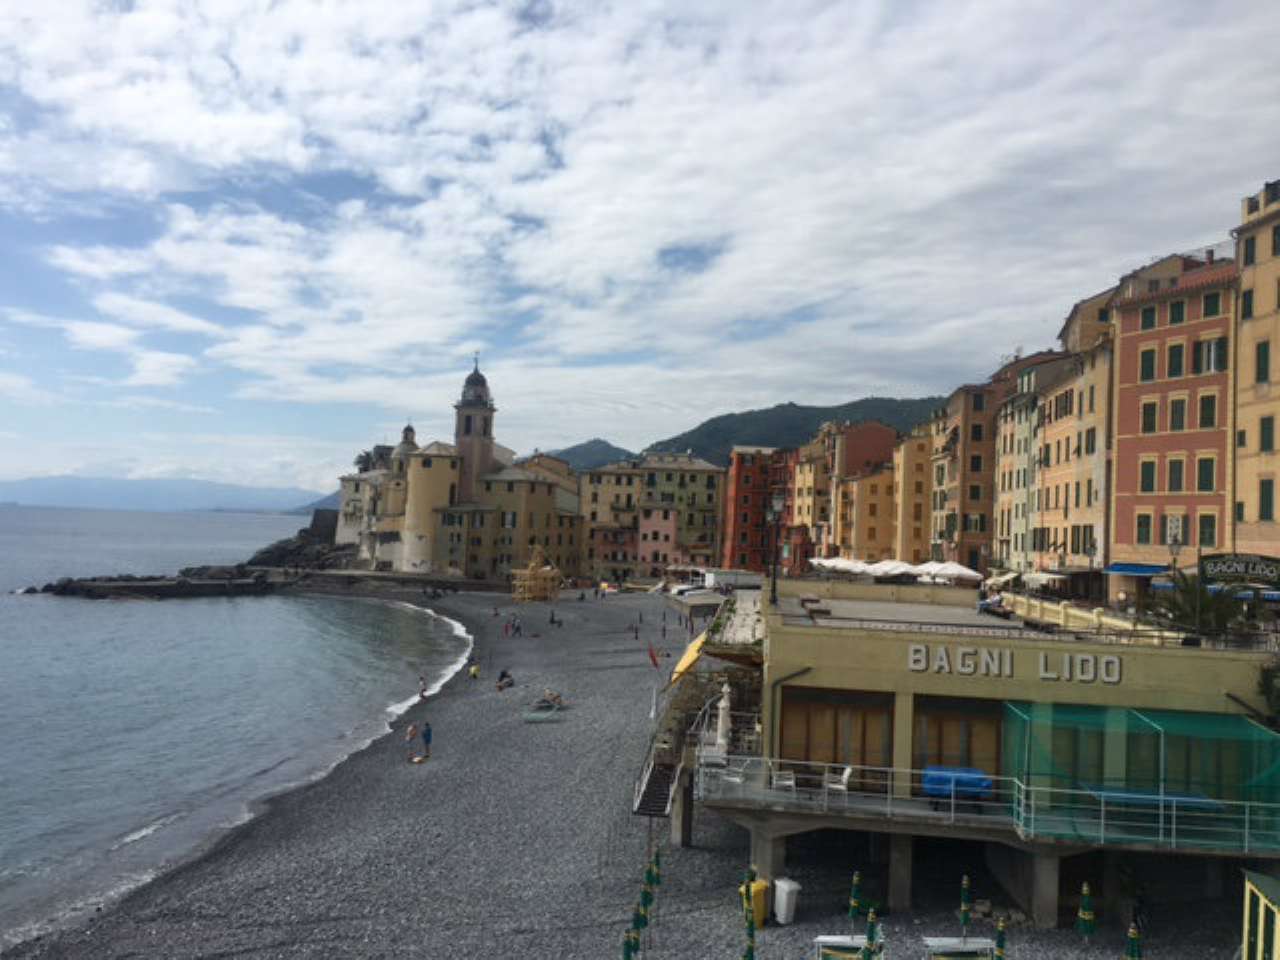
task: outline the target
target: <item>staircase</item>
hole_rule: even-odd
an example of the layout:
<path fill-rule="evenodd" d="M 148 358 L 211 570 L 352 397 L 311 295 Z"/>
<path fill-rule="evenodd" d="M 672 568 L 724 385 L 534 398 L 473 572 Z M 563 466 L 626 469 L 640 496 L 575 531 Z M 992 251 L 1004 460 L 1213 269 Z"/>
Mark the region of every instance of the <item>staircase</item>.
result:
<path fill-rule="evenodd" d="M 646 775 L 637 792 L 633 807 L 633 813 L 640 816 L 657 817 L 669 817 L 673 790 L 677 782 L 680 769 L 669 764 L 655 762 L 647 768 Z"/>

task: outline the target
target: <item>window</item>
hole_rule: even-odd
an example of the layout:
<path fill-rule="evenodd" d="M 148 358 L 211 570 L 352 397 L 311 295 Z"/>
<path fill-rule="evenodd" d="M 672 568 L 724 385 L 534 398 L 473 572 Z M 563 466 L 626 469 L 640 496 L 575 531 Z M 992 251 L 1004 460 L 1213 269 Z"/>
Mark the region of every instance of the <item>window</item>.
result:
<path fill-rule="evenodd" d="M 983 441 L 983 425 L 980 423 L 975 423 L 971 425 L 971 441 Z"/>
<path fill-rule="evenodd" d="M 1090 384 L 1088 390 L 1088 412 L 1093 413 L 1095 409 L 1095 385 Z"/>
<path fill-rule="evenodd" d="M 1269 340 L 1260 340 L 1255 345 L 1255 383 L 1269 383 Z"/>
<path fill-rule="evenodd" d="M 472 432 L 472 419 L 471 415 L 464 415 L 464 434 L 469 436 Z"/>
<path fill-rule="evenodd" d="M 1202 457 L 1197 459 L 1197 492 L 1211 492 L 1215 491 L 1216 473 L 1216 457 Z"/>
<path fill-rule="evenodd" d="M 1084 453 L 1090 455 L 1096 453 L 1096 428 L 1090 427 L 1085 431 L 1084 440 Z"/>
<path fill-rule="evenodd" d="M 1150 514 L 1138 514 L 1136 518 L 1136 542 L 1139 544 L 1150 544 L 1152 541 L 1152 518 Z"/>
<path fill-rule="evenodd" d="M 1273 226 L 1272 237 L 1272 256 L 1280 256 L 1280 225 Z"/>
<path fill-rule="evenodd" d="M 1174 493 L 1183 491 L 1184 487 L 1184 461 L 1181 459 L 1170 459 L 1167 463 L 1167 486 L 1168 492 Z"/>
<path fill-rule="evenodd" d="M 1154 380 L 1156 376 L 1156 350 L 1152 349 L 1142 350 L 1140 357 L 1140 381 L 1147 382 Z"/>
<path fill-rule="evenodd" d="M 972 501 L 977 501 L 981 499 L 981 486 L 977 484 L 971 484 L 969 487 L 969 499 Z"/>
<path fill-rule="evenodd" d="M 970 459 L 970 470 L 973 472 L 982 472 L 982 459 L 981 455 L 972 455 Z"/>
<path fill-rule="evenodd" d="M 1265 452 L 1270 452 L 1274 450 L 1274 427 L 1275 419 L 1273 415 L 1269 415 L 1259 419 L 1259 435 L 1260 451 Z"/>
<path fill-rule="evenodd" d="M 1152 305 L 1142 307 L 1140 317 L 1140 329 L 1145 330 L 1153 329 L 1156 325 L 1156 307 Z"/>
<path fill-rule="evenodd" d="M 1173 344 L 1168 347 L 1166 377 L 1179 377 L 1183 375 L 1184 371 L 1184 359 L 1185 347 L 1181 344 Z"/>
<path fill-rule="evenodd" d="M 1199 416 L 1198 425 L 1200 429 L 1214 428 L 1216 424 L 1216 394 L 1202 394 L 1199 398 Z"/>
<path fill-rule="evenodd" d="M 985 408 L 985 397 L 982 393 L 973 394 L 973 400 L 972 409 L 976 412 L 982 412 Z"/>
<path fill-rule="evenodd" d="M 1181 431 L 1185 429 L 1186 415 L 1186 399 L 1179 398 L 1170 401 L 1170 420 L 1169 427 L 1170 431 Z"/>
<path fill-rule="evenodd" d="M 1243 429 L 1236 431 L 1236 444 L 1237 448 L 1245 448 L 1247 445 L 1247 431 Z"/>
<path fill-rule="evenodd" d="M 1253 291 L 1250 289 L 1241 292 L 1241 319 L 1249 319 L 1253 317 Z"/>
<path fill-rule="evenodd" d="M 1203 513 L 1198 516 L 1198 532 L 1199 538 L 1198 542 L 1201 547 L 1211 547 L 1216 546 L 1216 515 Z"/>
<path fill-rule="evenodd" d="M 1221 309 L 1221 295 L 1218 291 L 1212 293 L 1208 293 L 1203 296 L 1203 309 L 1202 316 L 1206 318 L 1219 316 Z"/>
<path fill-rule="evenodd" d="M 1256 259 L 1256 236 L 1249 236 L 1243 239 L 1242 256 L 1242 265 L 1247 266 L 1254 264 Z"/>
<path fill-rule="evenodd" d="M 1155 433 L 1157 429 L 1158 405 L 1156 402 L 1148 402 L 1142 404 L 1141 413 L 1141 432 L 1145 434 Z"/>
<path fill-rule="evenodd" d="M 1274 520 L 1274 479 L 1260 479 L 1259 484 L 1259 521 L 1265 521 L 1269 522 Z"/>
<path fill-rule="evenodd" d="M 1169 324 L 1174 325 L 1183 324 L 1185 317 L 1185 301 L 1175 301 L 1169 304 Z"/>
<path fill-rule="evenodd" d="M 1140 463 L 1140 483 L 1139 488 L 1140 492 L 1147 493 L 1154 492 L 1156 487 L 1156 461 L 1148 460 Z"/>

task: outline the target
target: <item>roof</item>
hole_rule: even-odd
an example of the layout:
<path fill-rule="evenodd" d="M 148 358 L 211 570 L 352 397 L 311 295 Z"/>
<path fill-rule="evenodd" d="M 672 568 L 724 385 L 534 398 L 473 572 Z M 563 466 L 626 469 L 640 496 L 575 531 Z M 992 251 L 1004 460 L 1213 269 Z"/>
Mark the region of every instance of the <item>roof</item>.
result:
<path fill-rule="evenodd" d="M 551 482 L 534 473 L 514 466 L 505 466 L 500 470 L 484 475 L 482 479 L 488 481 L 500 481 Z"/>
<path fill-rule="evenodd" d="M 415 455 L 422 456 L 457 456 L 457 450 L 454 445 L 438 441 L 430 441 L 432 442 L 418 448 Z"/>
<path fill-rule="evenodd" d="M 751 454 L 764 453 L 773 453 L 778 448 L 763 446 L 740 445 L 733 445 L 730 452 L 737 453 Z"/>
<path fill-rule="evenodd" d="M 1145 302 L 1152 302 L 1167 299 L 1176 299 L 1187 292 L 1227 285 L 1235 281 L 1238 271 L 1234 261 L 1224 261 L 1187 271 L 1177 276 L 1177 283 L 1172 286 L 1163 286 L 1158 290 L 1136 292 L 1127 297 L 1118 297 L 1116 302 L 1121 306 Z"/>

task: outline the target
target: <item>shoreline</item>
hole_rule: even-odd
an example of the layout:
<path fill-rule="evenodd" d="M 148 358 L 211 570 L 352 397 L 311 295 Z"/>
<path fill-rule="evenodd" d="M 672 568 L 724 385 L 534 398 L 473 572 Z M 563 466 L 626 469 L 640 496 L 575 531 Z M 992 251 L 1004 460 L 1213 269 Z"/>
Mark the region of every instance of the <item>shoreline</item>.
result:
<path fill-rule="evenodd" d="M 317 879 L 320 861 L 342 878 L 373 855 L 390 862 L 360 873 L 357 885 L 377 890 L 370 911 L 382 915 L 382 902 L 422 883 L 419 854 L 430 856 L 445 835 L 422 838 L 415 810 L 420 802 L 430 828 L 498 838 L 511 819 L 486 816 L 495 796 L 502 798 L 520 815 L 519 789 L 449 790 L 455 772 L 466 779 L 469 765 L 501 753 L 507 756 L 494 770 L 504 776 L 529 759 L 530 751 L 513 750 L 519 740 L 548 741 L 564 734 L 587 738 L 585 750 L 555 751 L 562 779 L 574 780 L 577 756 L 595 751 L 619 764 L 613 785 L 618 801 L 596 808 L 599 792 L 593 787 L 582 796 L 588 818 L 603 815 L 623 823 L 592 832 L 615 846 L 645 824 L 630 814 L 629 798 L 637 761 L 646 743 L 651 667 L 630 633 L 638 608 L 657 611 L 651 597 L 583 604 L 571 598 L 554 605 L 566 628 L 546 628 L 548 604 L 521 604 L 519 614 L 526 623 L 524 638 L 504 638 L 491 609 L 516 610 L 509 595 L 464 593 L 438 598 L 396 587 L 309 589 L 303 584 L 290 592 L 403 602 L 463 625 L 471 639 L 470 653 L 484 665 L 484 678 L 476 685 L 456 668 L 432 695 L 387 721 L 387 733 L 396 734 L 429 713 L 436 735 L 432 759 L 425 765 L 405 764 L 397 737 L 378 736 L 318 778 L 257 799 L 247 820 L 226 829 L 89 918 L 6 949 L 2 957 L 153 955 L 203 956 L 213 942 L 241 943 L 246 935 L 222 930 L 183 931 L 168 939 L 156 940 L 152 917 L 190 916 L 191 903 L 206 904 L 209 890 L 232 888 L 236 905 L 226 915 L 272 914 L 283 923 L 259 889 L 286 891 L 319 883 L 334 915 L 346 912 L 352 894 L 345 881 Z M 563 723 L 523 725 L 521 704 L 546 686 L 562 690 L 575 705 Z M 526 824 L 528 839 L 554 842 L 554 851 L 570 848 L 576 838 L 546 828 L 560 806 L 558 780 L 541 785 L 533 795 L 547 808 Z M 502 870 L 511 852 L 501 840 L 491 856 L 466 859 L 466 866 L 485 871 Z M 518 689 L 501 694 L 491 683 L 500 667 L 514 669 Z M 384 955 L 381 949 L 369 954 L 343 947 L 319 949 L 312 943 L 297 956 L 336 952 L 351 956 Z M 602 726 L 631 735 L 628 749 L 595 736 Z M 345 938 L 351 918 L 323 922 L 336 940 Z M 594 677 L 610 677 L 608 696 L 589 696 Z M 414 790 L 446 790 L 429 801 L 415 795 Z M 564 641 L 569 649 L 548 650 L 547 640 Z M 645 678 L 637 697 L 631 678 Z M 450 899 L 441 878 L 439 898 Z M 456 933 L 456 921 L 443 924 Z M 386 936 L 368 931 L 374 941 Z"/>
<path fill-rule="evenodd" d="M 391 598 L 364 594 L 364 590 L 336 590 L 289 588 L 278 593 L 388 604 L 408 608 L 449 625 L 455 638 L 466 640 L 464 652 L 429 685 L 426 697 L 416 694 L 405 701 L 390 703 L 369 721 L 383 720 L 385 728 L 345 753 L 304 776 L 276 786 L 244 800 L 242 812 L 232 819 L 211 826 L 202 838 L 182 852 L 166 858 L 142 872 L 119 877 L 105 893 L 91 893 L 62 904 L 51 916 L 36 918 L 14 927 L 14 931 L 32 930 L 32 934 L 0 947 L 0 960 L 6 959 L 41 941 L 91 926 L 98 917 L 123 906 L 130 898 L 217 853 L 223 844 L 235 842 L 237 834 L 271 812 L 275 804 L 321 783 L 349 761 L 373 747 L 404 726 L 403 720 L 416 709 L 424 706 L 461 672 L 475 648 L 475 635 L 464 622 L 433 610 L 426 601 L 431 598 Z M 133 832 L 110 849 L 115 850 L 133 839 L 141 839 L 180 816 L 172 813 Z"/>

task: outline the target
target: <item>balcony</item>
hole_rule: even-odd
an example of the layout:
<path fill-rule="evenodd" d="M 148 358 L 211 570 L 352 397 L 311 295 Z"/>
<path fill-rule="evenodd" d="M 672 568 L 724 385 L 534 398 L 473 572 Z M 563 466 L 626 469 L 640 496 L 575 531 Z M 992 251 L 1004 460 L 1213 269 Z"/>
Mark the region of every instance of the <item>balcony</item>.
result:
<path fill-rule="evenodd" d="M 862 829 L 883 830 L 892 822 L 919 832 L 1038 843 L 1273 857 L 1280 857 L 1280 804 L 1224 800 L 1191 794 L 1116 788 L 1064 789 L 998 776 L 978 776 L 943 766 L 921 770 L 887 767 L 813 763 L 755 756 L 725 756 L 702 752 L 696 768 L 695 797 L 704 804 L 726 809 L 754 810 L 837 818 Z"/>

